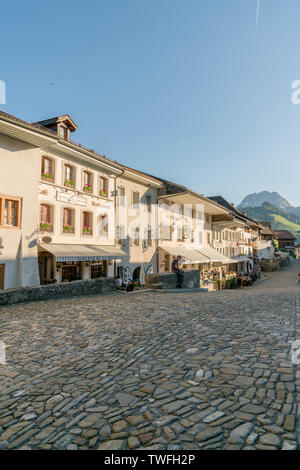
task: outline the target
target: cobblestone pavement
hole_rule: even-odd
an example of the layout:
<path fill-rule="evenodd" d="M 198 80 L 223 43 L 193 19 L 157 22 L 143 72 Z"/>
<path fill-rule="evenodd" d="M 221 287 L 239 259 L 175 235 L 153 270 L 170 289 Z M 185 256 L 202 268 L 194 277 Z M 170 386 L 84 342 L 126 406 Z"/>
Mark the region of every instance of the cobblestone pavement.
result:
<path fill-rule="evenodd" d="M 211 293 L 175 294 L 149 293 L 119 294 L 23 304 L 0 309 L 0 337 L 7 345 L 7 364 L 0 366 L 0 449 L 170 449 L 300 449 L 299 424 L 300 374 L 291 361 L 291 344 L 297 337 L 297 321 L 300 317 L 300 286 L 296 285 L 296 272 L 300 271 L 298 261 L 288 270 L 275 275 L 269 281 L 241 290 Z"/>

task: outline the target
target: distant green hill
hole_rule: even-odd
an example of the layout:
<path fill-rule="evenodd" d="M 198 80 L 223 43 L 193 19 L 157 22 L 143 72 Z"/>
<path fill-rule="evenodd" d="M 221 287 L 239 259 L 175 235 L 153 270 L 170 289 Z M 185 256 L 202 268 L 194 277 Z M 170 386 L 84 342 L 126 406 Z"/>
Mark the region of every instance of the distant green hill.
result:
<path fill-rule="evenodd" d="M 247 216 L 253 219 L 262 221 L 266 221 L 271 222 L 273 230 L 287 230 L 294 234 L 300 243 L 300 234 L 296 232 L 300 231 L 300 217 L 293 214 L 289 214 L 282 210 L 268 203 L 263 203 L 262 207 L 255 207 L 239 208 L 246 212 Z"/>

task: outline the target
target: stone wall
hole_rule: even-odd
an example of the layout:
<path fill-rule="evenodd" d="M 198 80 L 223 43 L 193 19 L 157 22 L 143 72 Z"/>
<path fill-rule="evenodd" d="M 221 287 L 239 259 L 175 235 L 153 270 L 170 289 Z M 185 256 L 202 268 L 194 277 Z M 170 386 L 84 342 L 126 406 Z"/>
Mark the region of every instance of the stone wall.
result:
<path fill-rule="evenodd" d="M 116 291 L 116 286 L 114 278 L 100 278 L 98 279 L 81 281 L 65 282 L 42 286 L 9 289 L 5 290 L 0 290 L 0 306 L 14 304 L 22 302 L 40 300 L 57 299 L 77 296 L 81 296 L 95 294 L 101 294 L 109 292 Z"/>
<path fill-rule="evenodd" d="M 157 274 L 151 274 L 145 275 L 145 288 L 162 288 L 171 289 L 176 288 L 177 283 L 177 279 L 176 274 L 172 273 L 161 273 Z M 193 270 L 191 271 L 184 271 L 184 279 L 183 288 L 200 288 L 200 270 Z"/>
<path fill-rule="evenodd" d="M 278 271 L 279 269 L 279 260 L 275 259 L 274 260 L 266 261 L 268 260 L 260 261 L 259 266 L 260 266 L 262 271 L 265 272 L 269 272 Z"/>

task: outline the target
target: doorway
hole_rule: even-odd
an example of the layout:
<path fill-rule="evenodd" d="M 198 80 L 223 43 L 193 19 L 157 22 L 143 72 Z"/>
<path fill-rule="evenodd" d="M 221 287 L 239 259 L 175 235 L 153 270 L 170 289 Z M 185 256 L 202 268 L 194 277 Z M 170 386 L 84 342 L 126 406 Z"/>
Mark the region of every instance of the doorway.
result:
<path fill-rule="evenodd" d="M 124 278 L 124 267 L 122 266 L 118 266 L 117 269 L 117 276 L 123 280 Z"/>
<path fill-rule="evenodd" d="M 4 289 L 4 272 L 5 266 L 4 264 L 0 264 L 0 290 L 3 289 Z"/>
<path fill-rule="evenodd" d="M 141 268 L 140 266 L 138 267 L 136 267 L 133 272 L 133 282 L 140 282 L 140 278 Z"/>

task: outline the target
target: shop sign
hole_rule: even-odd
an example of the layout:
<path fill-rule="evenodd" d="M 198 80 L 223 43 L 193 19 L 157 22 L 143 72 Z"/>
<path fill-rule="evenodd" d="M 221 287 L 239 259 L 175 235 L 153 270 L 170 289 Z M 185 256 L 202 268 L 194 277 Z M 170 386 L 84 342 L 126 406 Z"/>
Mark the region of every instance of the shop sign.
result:
<path fill-rule="evenodd" d="M 84 197 L 74 194 L 70 194 L 62 192 L 57 192 L 56 197 L 57 201 L 66 202 L 72 204 L 84 206 L 88 205 L 87 204 L 87 199 Z"/>

